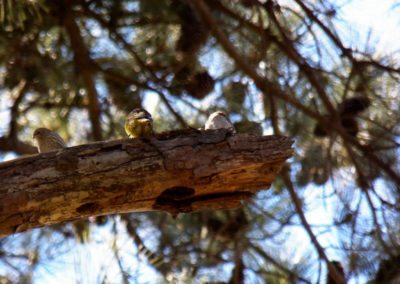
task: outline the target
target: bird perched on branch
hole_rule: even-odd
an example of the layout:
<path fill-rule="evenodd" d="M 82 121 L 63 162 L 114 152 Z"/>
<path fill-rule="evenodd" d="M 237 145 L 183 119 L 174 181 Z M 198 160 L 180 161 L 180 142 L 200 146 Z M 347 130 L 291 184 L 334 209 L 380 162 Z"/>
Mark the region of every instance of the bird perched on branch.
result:
<path fill-rule="evenodd" d="M 226 129 L 231 133 L 235 135 L 236 131 L 233 125 L 229 120 L 227 116 L 224 112 L 220 111 L 215 111 L 217 112 L 212 113 L 208 118 L 205 125 L 205 130 L 212 129 Z"/>
<path fill-rule="evenodd" d="M 39 128 L 35 130 L 33 134 L 33 138 L 36 142 L 38 148 L 38 152 L 40 153 L 47 152 L 67 147 L 67 146 L 64 141 L 57 133 L 50 130 L 46 128 Z"/>
<path fill-rule="evenodd" d="M 144 109 L 140 108 L 136 108 L 129 113 L 126 119 L 125 124 L 125 130 L 127 134 L 130 138 L 142 138 L 149 139 L 153 134 L 153 120 L 151 114 Z"/>

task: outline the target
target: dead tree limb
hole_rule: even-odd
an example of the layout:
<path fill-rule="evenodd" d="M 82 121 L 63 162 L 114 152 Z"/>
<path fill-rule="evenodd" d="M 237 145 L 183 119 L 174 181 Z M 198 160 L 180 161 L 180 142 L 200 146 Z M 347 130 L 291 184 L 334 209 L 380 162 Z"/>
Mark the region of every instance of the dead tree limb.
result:
<path fill-rule="evenodd" d="M 138 139 L 127 139 L 99 142 L 72 147 L 57 151 L 28 156 L 0 164 L 0 236 L 23 231 L 33 228 L 92 216 L 128 212 L 159 210 L 166 211 L 174 215 L 205 209 L 226 209 L 240 206 L 242 201 L 248 199 L 259 190 L 268 188 L 287 158 L 292 155 L 292 142 L 289 138 L 281 136 L 250 136 L 242 134 L 230 136 L 224 129 L 213 131 L 191 131 L 177 132 L 161 135 L 146 142 Z"/>

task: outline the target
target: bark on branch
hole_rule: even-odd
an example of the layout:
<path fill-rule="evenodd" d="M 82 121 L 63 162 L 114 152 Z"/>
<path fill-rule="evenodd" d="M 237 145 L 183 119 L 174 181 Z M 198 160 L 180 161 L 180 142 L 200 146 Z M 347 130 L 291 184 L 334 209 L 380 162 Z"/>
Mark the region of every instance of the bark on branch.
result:
<path fill-rule="evenodd" d="M 220 209 L 237 207 L 259 190 L 268 188 L 286 160 L 293 154 L 292 142 L 289 138 L 281 136 L 250 136 L 242 134 L 231 136 L 224 130 L 170 132 L 146 142 L 136 139 L 125 139 L 99 142 L 72 147 L 57 151 L 28 156 L 0 164 L 0 236 L 33 228 L 92 216 L 127 212 L 159 210 L 166 211 L 173 215 L 205 209 Z"/>

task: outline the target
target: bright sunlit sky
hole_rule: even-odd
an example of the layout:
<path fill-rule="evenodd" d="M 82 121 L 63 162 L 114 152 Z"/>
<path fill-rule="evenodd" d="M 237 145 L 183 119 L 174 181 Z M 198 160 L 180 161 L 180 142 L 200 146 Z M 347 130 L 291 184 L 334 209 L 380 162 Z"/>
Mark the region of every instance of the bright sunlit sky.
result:
<path fill-rule="evenodd" d="M 343 20 L 342 31 L 345 35 L 350 30 L 353 35 L 349 38 L 344 40 L 353 47 L 357 46 L 361 51 L 369 41 L 369 45 L 376 46 L 376 50 L 378 54 L 386 54 L 391 53 L 399 58 L 400 42 L 399 38 L 400 32 L 400 7 L 391 10 L 396 1 L 392 0 L 356 0 L 350 1 L 336 1 L 340 3 L 346 3 L 338 14 L 339 18 Z M 89 251 L 89 255 L 84 255 L 83 250 L 78 249 L 71 247 L 73 251 L 72 256 L 62 261 L 63 265 L 54 265 L 40 270 L 34 283 L 95 283 L 100 279 L 93 279 L 94 275 L 103 268 L 117 271 L 116 267 L 112 268 L 107 266 L 113 256 L 110 251 L 101 254 L 102 249 L 95 243 Z M 320 208 L 307 215 L 309 223 L 319 224 L 325 213 Z M 308 245 L 303 245 L 309 243 L 307 235 L 303 232 L 297 232 L 294 238 L 305 250 L 309 248 Z M 127 239 L 121 239 L 119 245 L 130 249 L 130 253 L 134 253 L 132 242 Z M 0 130 L 8 129 L 2 112 L 0 116 Z M 148 99 L 146 107 L 151 112 L 154 108 L 154 101 Z M 104 236 L 109 242 L 113 241 L 111 236 Z M 321 242 L 324 246 L 328 240 L 320 239 Z M 149 273 L 143 279 L 149 280 Z M 5 107 L 0 100 L 2 111 Z M 115 279 L 107 279 L 114 283 L 117 278 Z M 367 35 L 369 30 L 371 31 L 369 39 Z M 285 4 L 292 0 L 284 0 Z M 349 283 L 356 283 L 354 280 Z M 154 283 L 151 280 L 147 283 Z M 358 38 L 358 42 L 353 42 Z M 141 268 L 145 269 L 142 264 Z M 2 269 L 0 266 L 0 273 Z"/>
<path fill-rule="evenodd" d="M 400 50 L 400 43 L 399 39 L 400 29 L 400 5 L 396 9 L 392 8 L 397 1 L 391 0 L 382 0 L 378 1 L 374 0 L 355 0 L 351 1 L 345 1 L 350 3 L 344 6 L 340 14 L 345 21 L 351 24 L 352 29 L 355 34 L 359 34 L 362 40 L 361 45 L 364 44 L 366 39 L 368 30 L 371 29 L 371 35 L 372 43 L 377 43 L 377 51 L 380 53 L 392 53 Z"/>

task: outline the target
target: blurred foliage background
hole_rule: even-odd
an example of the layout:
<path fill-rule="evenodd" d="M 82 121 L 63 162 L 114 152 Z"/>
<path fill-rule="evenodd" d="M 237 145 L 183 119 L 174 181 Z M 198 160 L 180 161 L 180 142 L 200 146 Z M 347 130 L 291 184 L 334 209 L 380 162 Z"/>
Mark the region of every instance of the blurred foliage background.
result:
<path fill-rule="evenodd" d="M 362 46 L 343 25 L 340 6 L 337 1 L 303 0 L 286 1 L 270 0 L 192 0 L 82 0 L 32 1 L 0 0 L 0 156 L 3 160 L 36 152 L 31 138 L 34 128 L 47 127 L 58 132 L 70 146 L 94 141 L 125 137 L 123 125 L 125 115 L 135 107 L 144 106 L 153 114 L 156 132 L 189 127 L 201 127 L 211 112 L 222 109 L 229 114 L 239 133 L 287 135 L 294 138 L 296 153 L 270 189 L 262 192 L 242 209 L 181 215 L 176 220 L 162 212 L 106 216 L 57 225 L 0 239 L 0 283 L 7 283 L 292 283 L 324 283 L 327 278 L 327 264 L 341 263 L 347 280 L 353 282 L 400 283 L 400 237 L 399 100 L 400 80 L 399 57 L 394 54 L 378 52 L 370 42 Z M 392 9 L 399 9 L 395 0 Z"/>

